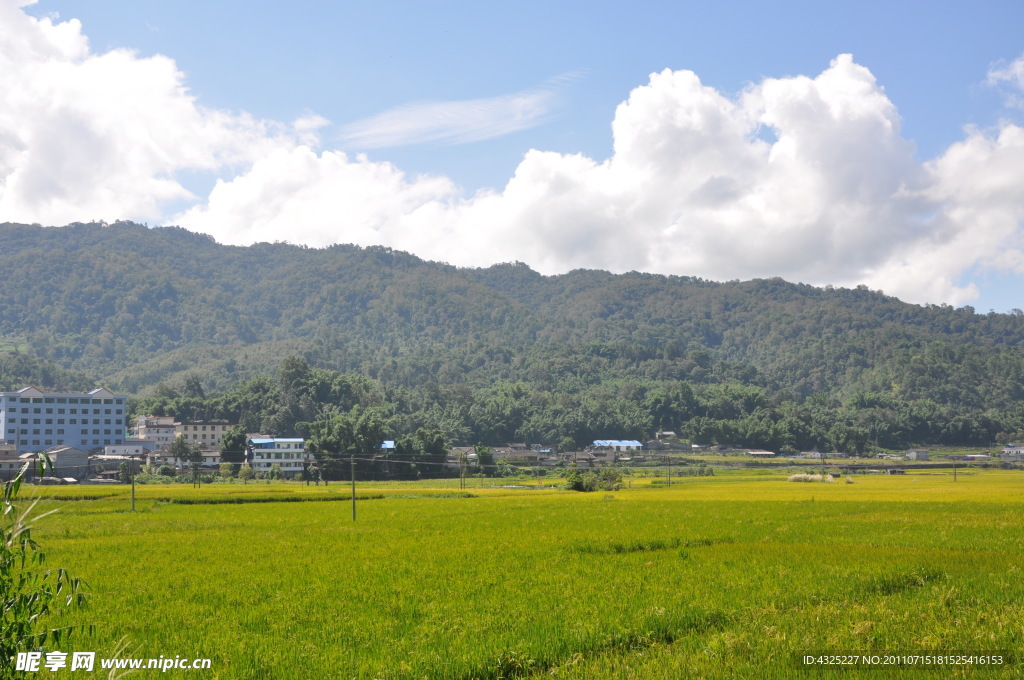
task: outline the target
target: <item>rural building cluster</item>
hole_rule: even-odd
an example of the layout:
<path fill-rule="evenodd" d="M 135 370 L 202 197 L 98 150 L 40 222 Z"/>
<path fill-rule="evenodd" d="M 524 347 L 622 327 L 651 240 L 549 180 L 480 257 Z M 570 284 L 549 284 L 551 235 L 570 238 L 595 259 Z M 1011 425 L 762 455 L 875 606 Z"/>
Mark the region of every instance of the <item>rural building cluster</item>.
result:
<path fill-rule="evenodd" d="M 53 476 L 69 482 L 116 476 L 122 462 L 137 471 L 145 464 L 155 470 L 169 466 L 177 472 L 194 465 L 211 472 L 221 465 L 221 443 L 236 423 L 220 422 L 180 421 L 168 416 L 144 415 L 130 420 L 127 410 L 128 396 L 100 388 L 85 393 L 44 391 L 35 387 L 26 387 L 17 391 L 0 393 L 0 430 L 5 435 L 0 445 L 0 478 L 9 479 L 26 463 L 37 459 L 44 451 L 54 464 Z M 649 463 L 669 454 L 729 453 L 759 460 L 778 458 L 775 452 L 758 449 L 735 449 L 680 443 L 673 432 L 658 432 L 652 441 L 601 439 L 580 451 L 561 452 L 550 448 L 532 447 L 524 443 L 509 443 L 488 448 L 493 460 L 515 465 L 542 467 L 570 466 L 588 468 L 615 463 Z M 245 460 L 255 474 L 268 473 L 291 478 L 308 471 L 317 462 L 303 438 L 260 433 L 246 433 Z M 466 464 L 479 464 L 477 447 L 448 447 L 447 465 L 456 470 Z M 998 458 L 1005 463 L 1024 463 L 1024 444 L 1010 443 L 1002 451 Z M 910 449 L 902 454 L 878 454 L 878 458 L 912 461 L 929 461 L 928 449 Z M 197 457 L 186 462 L 171 447 L 179 439 L 198 451 Z M 842 458 L 846 454 L 811 451 L 786 457 L 819 460 Z M 379 444 L 375 456 L 385 461 L 393 452 L 396 442 L 388 440 Z M 989 454 L 967 454 L 947 459 L 981 462 L 990 458 Z"/>
<path fill-rule="evenodd" d="M 147 415 L 131 419 L 127 415 L 128 395 L 116 394 L 102 388 L 86 393 L 48 392 L 35 387 L 26 387 L 17 391 L 0 393 L 0 429 L 4 434 L 0 449 L 0 477 L 9 479 L 27 462 L 36 461 L 44 451 L 54 465 L 52 476 L 68 482 L 115 476 L 121 463 L 126 463 L 135 471 L 145 464 L 155 469 L 168 465 L 180 472 L 190 463 L 176 456 L 171 445 L 179 439 L 200 450 L 200 468 L 214 471 L 221 463 L 221 442 L 236 423 L 192 421 L 177 421 L 174 417 Z M 510 463 L 542 466 L 573 465 L 589 468 L 602 463 L 644 461 L 640 455 L 646 444 L 636 440 L 609 440 L 595 441 L 583 451 L 562 452 L 515 443 L 492 447 L 491 452 L 495 459 Z M 277 436 L 261 433 L 246 433 L 246 461 L 255 473 L 269 473 L 275 466 L 283 477 L 294 477 L 316 463 L 303 438 Z M 477 459 L 475 447 L 451 447 L 446 460 L 453 469 Z M 394 449 L 394 441 L 382 441 L 377 452 L 384 458 Z M 647 448 L 658 448 L 659 442 L 648 442 Z"/>

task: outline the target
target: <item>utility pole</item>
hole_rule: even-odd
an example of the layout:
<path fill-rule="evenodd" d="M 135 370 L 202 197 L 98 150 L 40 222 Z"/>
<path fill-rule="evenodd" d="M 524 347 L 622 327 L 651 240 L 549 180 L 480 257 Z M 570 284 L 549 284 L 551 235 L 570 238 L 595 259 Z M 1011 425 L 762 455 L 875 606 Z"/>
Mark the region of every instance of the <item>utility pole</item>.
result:
<path fill-rule="evenodd" d="M 356 498 L 355 475 L 355 465 L 354 452 L 352 452 L 351 459 L 351 491 L 352 513 L 352 521 L 356 523 Z"/>
<path fill-rule="evenodd" d="M 666 456 L 668 460 L 668 486 L 670 487 L 672 483 L 671 479 L 672 469 L 671 459 L 670 457 Z"/>
<path fill-rule="evenodd" d="M 129 454 L 129 464 L 131 484 L 131 508 L 132 512 L 135 512 L 135 495 L 134 464 L 134 455 Z"/>

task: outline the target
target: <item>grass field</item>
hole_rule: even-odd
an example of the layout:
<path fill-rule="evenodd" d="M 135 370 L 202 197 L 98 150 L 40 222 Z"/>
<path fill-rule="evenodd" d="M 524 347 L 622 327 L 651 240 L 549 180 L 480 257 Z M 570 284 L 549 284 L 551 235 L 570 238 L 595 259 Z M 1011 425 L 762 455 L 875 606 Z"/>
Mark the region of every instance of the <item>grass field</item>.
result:
<path fill-rule="evenodd" d="M 211 670 L 138 674 L 204 678 L 619 678 L 1022 677 L 1024 666 L 1017 661 L 1024 641 L 1024 472 L 989 470 L 900 476 L 857 476 L 854 483 L 792 483 L 781 473 L 754 470 L 680 479 L 670 487 L 634 477 L 629 488 L 613 493 L 479 488 L 457 489 L 451 482 L 358 485 L 358 522 L 352 523 L 349 502 L 348 487 L 291 485 L 139 486 L 136 513 L 132 513 L 126 487 L 39 488 L 47 497 L 93 497 L 88 500 L 45 500 L 40 505 L 61 507 L 35 530 L 51 562 L 88 581 L 93 602 L 73 619 L 97 627 L 61 651 L 92 650 L 103 656 L 125 637 L 139 657 L 182 656 L 212 658 Z M 998 669 L 799 669 L 797 654 L 843 653 L 1003 653 L 1009 663 Z"/>

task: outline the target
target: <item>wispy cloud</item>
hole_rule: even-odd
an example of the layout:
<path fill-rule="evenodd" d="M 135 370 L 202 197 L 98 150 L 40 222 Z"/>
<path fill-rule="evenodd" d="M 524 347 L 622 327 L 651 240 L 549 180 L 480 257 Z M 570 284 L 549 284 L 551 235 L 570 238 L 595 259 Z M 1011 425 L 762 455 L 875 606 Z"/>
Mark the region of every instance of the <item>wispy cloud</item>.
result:
<path fill-rule="evenodd" d="M 1008 84 L 1012 91 L 1007 93 L 1007 106 L 1024 107 L 1024 67 L 1024 54 L 1011 63 L 999 62 L 991 66 L 988 73 L 987 83 L 991 86 L 998 87 Z"/>
<path fill-rule="evenodd" d="M 372 149 L 423 144 L 454 145 L 484 140 L 539 126 L 550 118 L 556 106 L 560 87 L 570 77 L 564 76 L 552 80 L 539 87 L 494 97 L 456 101 L 420 102 L 400 106 L 344 126 L 341 131 L 341 141 L 345 146 L 357 149 Z"/>

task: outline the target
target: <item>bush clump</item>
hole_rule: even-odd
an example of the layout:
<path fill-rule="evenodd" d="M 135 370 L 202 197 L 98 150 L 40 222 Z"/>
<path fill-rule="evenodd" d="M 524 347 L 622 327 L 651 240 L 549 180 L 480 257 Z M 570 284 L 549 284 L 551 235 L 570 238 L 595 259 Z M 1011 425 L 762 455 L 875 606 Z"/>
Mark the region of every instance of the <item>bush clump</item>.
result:
<path fill-rule="evenodd" d="M 824 482 L 829 483 L 833 482 L 833 477 L 829 474 L 822 476 L 821 474 L 817 474 L 797 473 L 799 474 L 794 474 L 788 477 L 787 481 L 794 482 Z"/>
<path fill-rule="evenodd" d="M 613 491 L 621 489 L 623 485 L 622 475 L 620 471 L 610 468 L 602 469 L 598 475 L 591 471 L 583 473 L 577 470 L 572 470 L 565 477 L 563 489 L 584 492 L 591 492 L 599 490 L 606 491 Z"/>

